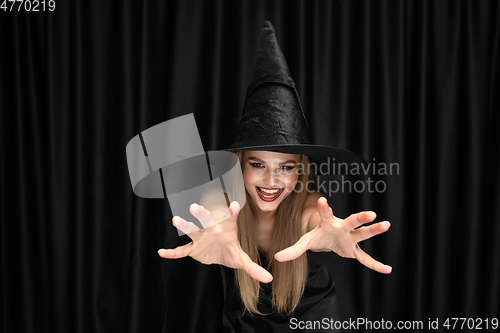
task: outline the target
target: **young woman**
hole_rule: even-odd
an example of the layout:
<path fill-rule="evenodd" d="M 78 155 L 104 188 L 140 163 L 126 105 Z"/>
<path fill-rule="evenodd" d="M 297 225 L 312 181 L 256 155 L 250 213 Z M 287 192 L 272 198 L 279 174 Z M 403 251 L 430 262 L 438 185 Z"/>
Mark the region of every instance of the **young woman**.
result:
<path fill-rule="evenodd" d="M 390 273 L 392 269 L 372 258 L 359 247 L 358 243 L 388 230 L 391 225 L 386 221 L 367 226 L 362 225 L 375 220 L 375 212 L 361 212 L 342 219 L 335 217 L 324 196 L 309 186 L 314 178 L 309 162 L 318 163 L 333 155 L 339 160 L 365 162 L 358 156 L 343 149 L 309 144 L 307 125 L 295 86 L 271 24 L 266 21 L 261 38 L 261 43 L 254 71 L 254 78 L 248 88 L 242 117 L 237 132 L 237 138 L 229 150 L 237 154 L 242 170 L 247 203 L 240 209 L 239 202 L 232 202 L 229 208 L 231 217 L 212 226 L 210 212 L 198 204 L 191 205 L 190 211 L 204 227 L 201 231 L 196 225 L 177 216 L 172 219 L 173 225 L 189 236 L 193 242 L 173 249 L 159 249 L 159 256 L 170 259 L 190 256 L 203 264 L 221 264 L 225 296 L 224 325 L 227 332 L 275 332 L 290 331 L 292 319 L 303 320 L 339 319 L 334 284 L 325 266 L 315 252 L 332 251 L 343 257 L 356 259 L 369 268 L 382 273 Z"/>
<path fill-rule="evenodd" d="M 381 273 L 390 273 L 392 268 L 373 259 L 360 248 L 358 243 L 388 230 L 391 225 L 386 221 L 366 226 L 362 225 L 375 219 L 375 212 L 361 212 L 342 219 L 335 217 L 325 198 L 321 193 L 307 188 L 307 184 L 311 177 L 308 168 L 308 158 L 304 155 L 289 154 L 266 151 L 245 151 L 239 153 L 247 199 L 242 211 L 236 201 L 230 204 L 231 217 L 219 223 L 200 230 L 192 223 L 179 217 L 172 218 L 173 225 L 189 235 L 193 242 L 175 249 L 159 250 L 160 256 L 171 259 L 189 256 L 205 264 L 218 264 L 235 269 L 236 284 L 240 299 L 226 311 L 234 311 L 235 306 L 240 317 L 246 311 L 257 314 L 271 313 L 273 308 L 278 316 L 274 319 L 263 317 L 268 321 L 290 325 L 282 319 L 293 314 L 302 299 L 311 271 L 308 266 L 306 251 L 333 251 L 343 257 L 356 259 L 366 266 Z M 193 204 L 190 211 L 203 225 L 211 221 L 210 212 L 198 205 Z M 274 281 L 268 297 L 271 303 L 259 309 L 258 302 L 262 295 L 260 283 L 268 283 Z M 324 308 L 327 318 L 337 317 L 336 309 Z M 310 296 L 321 301 L 331 293 Z M 311 304 L 308 311 L 316 304 Z M 228 322 L 235 320 L 231 317 Z M 315 311 L 316 316 L 321 315 Z"/>

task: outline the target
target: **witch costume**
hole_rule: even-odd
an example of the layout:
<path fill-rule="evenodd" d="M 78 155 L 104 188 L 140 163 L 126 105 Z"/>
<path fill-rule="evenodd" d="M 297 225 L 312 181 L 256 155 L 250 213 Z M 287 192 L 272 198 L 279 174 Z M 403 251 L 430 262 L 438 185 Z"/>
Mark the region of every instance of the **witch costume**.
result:
<path fill-rule="evenodd" d="M 259 150 L 306 155 L 317 167 L 325 163 L 366 163 L 360 156 L 344 149 L 321 145 L 313 145 L 308 141 L 307 124 L 296 88 L 283 54 L 278 44 L 274 27 L 266 20 L 263 30 L 252 81 L 247 90 L 242 118 L 238 126 L 236 141 L 225 151 L 205 152 L 192 114 L 179 117 L 151 127 L 129 141 L 126 148 L 130 179 L 135 195 L 146 198 L 168 198 L 172 213 L 195 223 L 195 218 L 189 215 L 189 205 L 200 200 L 182 195 L 203 193 L 197 185 L 216 184 L 222 206 L 226 203 L 225 195 L 229 196 L 230 201 L 237 201 L 243 205 L 245 200 L 244 187 L 232 193 L 224 173 L 229 170 L 214 162 L 217 156 L 230 152 Z M 224 295 L 223 324 L 225 333 L 255 332 L 264 333 L 287 332 L 338 332 L 332 324 L 339 321 L 339 309 L 333 280 L 317 252 L 307 251 L 308 275 L 302 298 L 290 316 L 278 312 L 272 305 L 272 283 L 260 283 L 259 299 L 257 309 L 262 314 L 255 314 L 245 310 L 235 278 L 235 270 L 221 265 Z M 259 250 L 260 262 L 267 268 L 267 258 Z M 231 164 L 231 170 L 241 172 L 240 166 Z M 232 160 L 238 160 L 233 154 L 229 154 Z"/>
<path fill-rule="evenodd" d="M 307 155 L 314 164 L 329 163 L 331 158 L 348 163 L 366 163 L 361 157 L 349 151 L 334 147 L 310 144 L 307 133 L 307 124 L 295 85 L 282 52 L 279 46 L 274 28 L 270 22 L 266 21 L 262 32 L 260 46 L 255 66 L 253 79 L 248 88 L 242 118 L 238 127 L 236 140 L 227 150 L 233 152 L 262 150 L 293 154 Z M 223 326 L 226 333 L 251 332 L 338 332 L 332 323 L 339 321 L 339 308 L 334 283 L 325 265 L 317 252 L 307 251 L 308 267 L 308 277 L 302 298 L 292 314 L 288 316 L 280 313 L 272 307 L 272 283 L 260 283 L 258 309 L 261 314 L 251 313 L 245 310 L 236 281 L 234 269 L 221 266 L 224 292 Z M 260 259 L 263 267 L 267 267 L 266 257 L 259 251 Z"/>

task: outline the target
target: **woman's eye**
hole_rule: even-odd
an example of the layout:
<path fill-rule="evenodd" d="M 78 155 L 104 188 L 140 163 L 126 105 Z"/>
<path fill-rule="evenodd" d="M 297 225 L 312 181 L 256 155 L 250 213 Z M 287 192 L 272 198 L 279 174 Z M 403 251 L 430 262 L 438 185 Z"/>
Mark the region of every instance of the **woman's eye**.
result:
<path fill-rule="evenodd" d="M 292 170 L 296 167 L 288 166 L 282 166 L 281 168 L 288 171 L 288 170 Z"/>
<path fill-rule="evenodd" d="M 262 166 L 262 164 L 260 163 L 250 163 L 250 165 L 256 168 L 261 168 Z"/>

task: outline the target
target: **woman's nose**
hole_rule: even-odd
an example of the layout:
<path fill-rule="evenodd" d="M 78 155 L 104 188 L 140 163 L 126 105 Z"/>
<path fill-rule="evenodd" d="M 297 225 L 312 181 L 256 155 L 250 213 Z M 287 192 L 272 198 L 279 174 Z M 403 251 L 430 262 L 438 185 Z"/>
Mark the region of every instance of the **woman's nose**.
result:
<path fill-rule="evenodd" d="M 269 169 L 265 171 L 264 180 L 271 188 L 273 186 L 271 185 L 276 185 L 279 183 L 280 175 L 280 174 Z"/>

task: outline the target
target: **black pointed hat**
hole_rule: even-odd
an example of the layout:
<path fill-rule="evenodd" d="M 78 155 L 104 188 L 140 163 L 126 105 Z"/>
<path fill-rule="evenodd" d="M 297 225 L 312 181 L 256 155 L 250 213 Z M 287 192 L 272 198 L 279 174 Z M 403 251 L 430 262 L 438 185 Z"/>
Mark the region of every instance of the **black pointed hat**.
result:
<path fill-rule="evenodd" d="M 295 84 L 290 74 L 286 60 L 279 46 L 274 28 L 270 22 L 266 20 L 262 32 L 260 46 L 254 70 L 254 75 L 252 81 L 248 87 L 242 117 L 237 129 L 237 137 L 234 143 L 226 150 L 231 151 L 262 150 L 293 154 L 303 154 L 311 158 L 312 162 L 321 163 L 343 162 L 348 163 L 366 163 L 359 155 L 343 149 L 329 146 L 310 144 L 307 132 L 307 124 Z"/>

